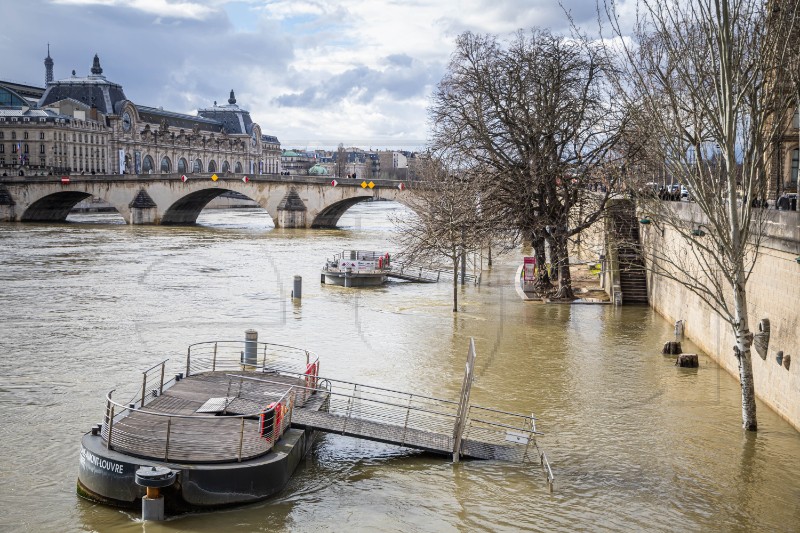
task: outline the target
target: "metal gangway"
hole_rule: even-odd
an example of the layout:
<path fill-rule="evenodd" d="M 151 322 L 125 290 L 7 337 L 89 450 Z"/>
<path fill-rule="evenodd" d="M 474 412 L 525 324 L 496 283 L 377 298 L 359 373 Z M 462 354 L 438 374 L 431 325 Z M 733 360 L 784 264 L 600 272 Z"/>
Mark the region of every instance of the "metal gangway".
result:
<path fill-rule="evenodd" d="M 296 404 L 292 413 L 291 426 L 401 446 L 452 457 L 455 463 L 464 458 L 505 461 L 540 466 L 552 491 L 554 479 L 547 457 L 535 439 L 542 434 L 536 427 L 536 417 L 470 404 L 469 400 L 473 377 L 475 354 L 474 342 L 471 338 L 460 398 L 455 401 L 320 376 L 315 376 L 309 387 L 294 387 L 302 392 L 303 401 Z M 303 377 L 303 374 L 280 370 L 281 375 Z"/>
<path fill-rule="evenodd" d="M 453 281 L 454 277 L 452 270 L 436 266 L 425 266 L 412 262 L 408 262 L 393 260 L 386 274 L 389 277 L 408 281 L 424 283 L 436 283 L 442 281 Z M 468 282 L 479 286 L 481 278 L 480 274 L 475 274 L 465 273 L 463 277 L 464 284 Z M 458 281 L 462 279 L 459 271 L 455 276 Z"/>

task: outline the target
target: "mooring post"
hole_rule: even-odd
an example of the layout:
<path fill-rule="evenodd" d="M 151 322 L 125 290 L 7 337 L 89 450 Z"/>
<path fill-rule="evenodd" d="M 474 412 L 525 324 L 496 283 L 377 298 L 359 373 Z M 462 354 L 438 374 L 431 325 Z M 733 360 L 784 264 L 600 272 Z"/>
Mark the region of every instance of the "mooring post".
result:
<path fill-rule="evenodd" d="M 299 275 L 295 275 L 293 282 L 293 290 L 292 295 L 293 299 L 296 299 L 300 300 L 302 297 L 302 277 Z"/>
<path fill-rule="evenodd" d="M 469 400 L 473 378 L 474 364 L 476 353 L 474 343 L 474 338 L 471 337 L 470 340 L 464 379 L 462 386 L 454 430 L 453 439 L 453 463 L 459 462 L 462 438 L 466 423 L 467 416 L 469 409 Z"/>
<path fill-rule="evenodd" d="M 146 489 L 146 494 L 142 499 L 142 521 L 161 521 L 165 519 L 164 510 L 164 497 L 160 493 L 160 489 L 171 486 L 175 481 L 177 473 L 166 467 L 142 466 L 135 473 L 135 480 L 136 484 Z"/>
<path fill-rule="evenodd" d="M 243 357 L 241 363 L 246 366 L 252 368 L 247 368 L 250 370 L 257 366 L 257 350 L 258 332 L 252 328 L 245 331 L 245 348 Z"/>

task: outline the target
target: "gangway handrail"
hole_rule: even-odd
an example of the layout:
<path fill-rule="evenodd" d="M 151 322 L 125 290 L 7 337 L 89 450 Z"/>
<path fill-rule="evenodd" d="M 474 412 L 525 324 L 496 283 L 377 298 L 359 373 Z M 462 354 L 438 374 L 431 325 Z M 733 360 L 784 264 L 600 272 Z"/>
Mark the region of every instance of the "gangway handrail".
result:
<path fill-rule="evenodd" d="M 342 383 L 350 385 L 353 385 L 367 389 L 371 389 L 383 391 L 425 399 L 456 405 L 458 404 L 458 402 L 451 400 L 423 395 L 423 394 L 414 393 L 369 385 L 365 385 L 365 384 L 321 376 L 318 376 L 319 379 L 325 379 L 333 383 Z M 303 374 L 292 371 L 287 371 L 281 370 L 282 372 L 292 374 L 302 375 Z"/>
<path fill-rule="evenodd" d="M 485 407 L 479 405 L 471 404 L 470 408 L 474 409 L 478 409 L 511 416 L 518 417 L 526 419 L 531 419 L 536 420 L 537 418 L 532 415 L 530 416 L 517 413 L 510 412 L 497 409 Z"/>
<path fill-rule="evenodd" d="M 471 417 L 468 419 L 472 422 L 478 422 L 490 425 L 491 426 L 496 426 L 503 427 L 507 429 L 522 431 L 526 433 L 530 433 L 536 435 L 544 435 L 544 433 L 535 430 L 531 430 L 526 428 L 522 428 L 505 424 L 499 422 L 483 420 Z"/>
<path fill-rule="evenodd" d="M 382 400 L 367 398 L 363 398 L 338 392 L 316 388 L 311 388 L 300 385 L 292 385 L 291 387 L 295 389 L 318 391 L 323 391 L 331 395 L 340 396 L 347 398 L 354 398 L 360 401 L 373 403 L 397 407 L 404 409 L 418 411 L 451 418 L 455 418 L 457 415 L 439 411 L 434 411 L 408 405 L 388 402 Z M 227 376 L 239 378 L 273 384 L 280 384 L 285 385 L 285 383 L 248 376 L 242 376 L 234 374 L 226 374 Z"/>

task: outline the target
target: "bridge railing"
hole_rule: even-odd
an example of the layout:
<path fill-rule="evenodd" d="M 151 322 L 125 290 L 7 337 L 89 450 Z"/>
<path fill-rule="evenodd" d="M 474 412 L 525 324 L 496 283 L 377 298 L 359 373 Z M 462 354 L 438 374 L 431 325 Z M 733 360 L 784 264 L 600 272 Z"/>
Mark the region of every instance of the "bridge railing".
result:
<path fill-rule="evenodd" d="M 185 175 L 189 182 L 198 181 L 210 181 L 212 176 L 217 174 L 217 181 L 233 181 L 241 183 L 242 179 L 247 176 L 249 181 L 256 182 L 282 182 L 327 185 L 333 180 L 333 176 L 286 175 L 276 174 L 224 173 L 190 173 L 186 174 L 174 173 L 163 174 L 159 173 L 147 174 L 94 174 L 56 173 L 49 175 L 18 175 L 0 176 L 0 183 L 27 182 L 55 182 L 62 183 L 62 177 L 70 178 L 67 183 L 94 182 L 131 182 L 154 181 L 181 181 L 181 177 Z M 373 187 L 366 189 L 379 188 L 397 188 L 401 183 L 408 188 L 412 182 L 407 180 L 372 179 Z M 337 186 L 352 186 L 361 188 L 362 179 L 353 180 L 344 178 L 336 178 Z"/>

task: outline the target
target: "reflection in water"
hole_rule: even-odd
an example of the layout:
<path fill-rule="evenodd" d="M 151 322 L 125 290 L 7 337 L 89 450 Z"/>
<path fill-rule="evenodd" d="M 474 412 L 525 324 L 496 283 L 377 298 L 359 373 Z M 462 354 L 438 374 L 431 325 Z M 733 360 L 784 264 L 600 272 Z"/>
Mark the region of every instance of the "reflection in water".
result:
<path fill-rule="evenodd" d="M 142 531 L 136 514 L 79 501 L 74 492 L 80 436 L 101 418 L 104 393 L 120 384 L 136 384 L 139 370 L 167 357 L 180 362 L 189 343 L 219 338 L 238 339 L 252 326 L 263 340 L 305 347 L 320 353 L 324 375 L 448 398 L 458 397 L 469 336 L 475 338 L 478 354 L 473 402 L 511 411 L 535 413 L 556 477 L 556 492 L 550 495 L 538 469 L 522 470 L 504 463 L 467 462 L 456 465 L 427 454 L 325 434 L 281 495 L 256 505 L 176 517 L 163 524 L 147 524 L 147 531 L 260 531 L 349 530 L 375 531 L 662 530 L 788 530 L 800 523 L 800 437 L 762 404 L 758 436 L 743 435 L 740 424 L 738 383 L 702 355 L 700 370 L 679 369 L 659 351 L 673 329 L 647 308 L 522 304 L 510 284 L 519 257 L 501 258 L 480 287 L 460 287 L 464 313 L 450 312 L 450 286 L 391 283 L 371 291 L 319 285 L 319 270 L 326 257 L 347 248 L 395 251 L 386 212 L 402 209 L 395 203 L 358 204 L 343 217 L 340 230 L 276 230 L 263 210 L 204 211 L 194 227 L 120 227 L 97 215 L 80 215 L 100 223 L 0 225 L 0 370 L 5 378 L 0 382 L 1 524 L 10 530 L 53 530 Z M 289 301 L 293 275 L 303 275 L 303 302 Z"/>

